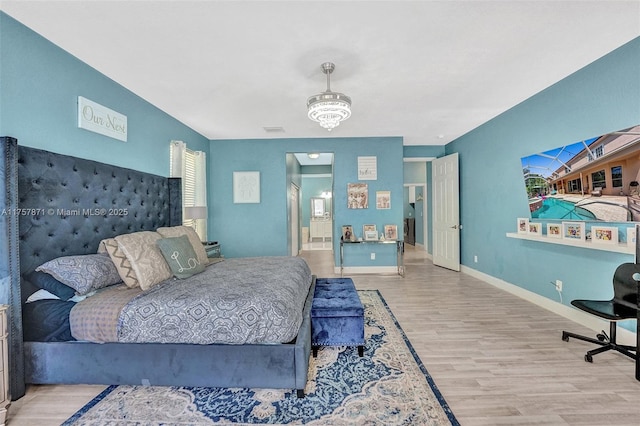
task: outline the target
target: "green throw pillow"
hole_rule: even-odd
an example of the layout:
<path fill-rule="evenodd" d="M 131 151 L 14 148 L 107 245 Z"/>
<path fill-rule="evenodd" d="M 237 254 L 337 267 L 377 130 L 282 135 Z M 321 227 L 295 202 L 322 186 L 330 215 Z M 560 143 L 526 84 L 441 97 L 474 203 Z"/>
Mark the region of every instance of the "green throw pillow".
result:
<path fill-rule="evenodd" d="M 175 277 L 181 279 L 187 278 L 193 275 L 201 272 L 205 269 L 205 265 L 201 264 L 187 236 L 182 234 L 182 236 L 159 239 L 157 243 L 163 255 Z"/>

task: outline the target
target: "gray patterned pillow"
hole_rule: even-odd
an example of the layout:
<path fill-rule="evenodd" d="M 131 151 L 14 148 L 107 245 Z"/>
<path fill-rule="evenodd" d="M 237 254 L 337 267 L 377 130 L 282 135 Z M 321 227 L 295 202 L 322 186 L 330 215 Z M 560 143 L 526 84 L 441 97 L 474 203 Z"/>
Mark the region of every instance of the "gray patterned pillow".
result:
<path fill-rule="evenodd" d="M 159 239 L 157 243 L 164 257 L 172 271 L 175 277 L 180 279 L 187 278 L 203 271 L 206 267 L 199 260 L 187 235 L 182 236 Z"/>
<path fill-rule="evenodd" d="M 94 290 L 119 283 L 121 279 L 115 266 L 109 256 L 105 254 L 90 254 L 88 255 L 80 255 L 60 257 L 47 262 L 37 268 L 36 271 L 44 272 L 49 274 L 64 284 L 75 289 L 79 295 L 84 295 L 89 293 Z"/>

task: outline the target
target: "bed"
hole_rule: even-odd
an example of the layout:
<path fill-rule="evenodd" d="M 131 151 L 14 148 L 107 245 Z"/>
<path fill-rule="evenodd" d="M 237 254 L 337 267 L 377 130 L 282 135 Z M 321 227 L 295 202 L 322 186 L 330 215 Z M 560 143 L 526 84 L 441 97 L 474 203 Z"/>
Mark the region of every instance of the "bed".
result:
<path fill-rule="evenodd" d="M 60 257 L 96 255 L 102 242 L 118 236 L 145 233 L 180 226 L 181 220 L 180 181 L 37 149 L 19 146 L 10 138 L 3 138 L 9 188 L 17 189 L 16 203 L 19 234 L 18 238 L 20 287 L 12 289 L 9 297 L 12 313 L 10 320 L 10 391 L 14 400 L 24 395 L 26 384 L 106 384 L 273 388 L 296 390 L 298 398 L 304 396 L 311 345 L 310 338 L 310 314 L 315 278 L 309 274 L 300 306 L 298 325 L 291 335 L 282 337 L 285 341 L 265 340 L 244 336 L 244 340 L 216 343 L 195 339 L 187 343 L 176 343 L 162 338 L 156 339 L 105 341 L 97 343 L 84 340 L 72 341 L 31 341 L 22 326 L 29 323 L 29 318 L 22 318 L 22 313 L 29 314 L 30 308 L 24 309 L 27 298 L 37 290 L 28 279 L 40 265 Z M 197 277 L 200 281 L 209 273 L 236 276 L 238 270 L 250 271 L 252 259 L 228 259 L 206 267 Z M 173 277 L 144 293 L 160 292 L 163 287 L 171 288 Z M 11 173 L 11 158 L 15 159 L 17 173 Z M 259 281 L 254 271 L 248 273 L 252 280 Z M 186 289 L 181 297 L 195 292 Z M 9 231 L 16 225 L 8 222 Z M 262 261 L 275 262 L 274 257 Z M 17 185 L 12 181 L 17 174 Z M 266 280 L 278 280 L 272 276 Z"/>

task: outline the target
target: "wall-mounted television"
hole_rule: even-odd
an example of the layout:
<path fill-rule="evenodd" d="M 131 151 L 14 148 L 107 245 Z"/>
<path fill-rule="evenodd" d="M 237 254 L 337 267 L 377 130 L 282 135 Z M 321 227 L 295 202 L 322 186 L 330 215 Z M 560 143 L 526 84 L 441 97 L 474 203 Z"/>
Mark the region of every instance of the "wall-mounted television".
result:
<path fill-rule="evenodd" d="M 552 219 L 618 222 L 640 221 L 640 125 L 573 143 L 540 153 L 521 158 L 525 187 L 532 219 Z"/>

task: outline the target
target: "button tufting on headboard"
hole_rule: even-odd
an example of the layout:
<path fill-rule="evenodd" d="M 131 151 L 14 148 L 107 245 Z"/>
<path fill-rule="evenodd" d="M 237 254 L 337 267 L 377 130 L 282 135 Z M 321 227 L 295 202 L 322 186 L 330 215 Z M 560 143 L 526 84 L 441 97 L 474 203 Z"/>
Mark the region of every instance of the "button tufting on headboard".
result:
<path fill-rule="evenodd" d="M 101 240 L 121 234 L 180 224 L 180 211 L 179 181 L 128 169 L 26 147 L 19 146 L 18 177 L 19 209 L 32 209 L 36 214 L 19 216 L 20 240 L 20 269 L 22 274 L 28 273 L 46 261 L 64 255 L 95 253 Z"/>

